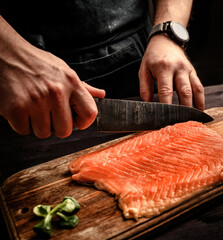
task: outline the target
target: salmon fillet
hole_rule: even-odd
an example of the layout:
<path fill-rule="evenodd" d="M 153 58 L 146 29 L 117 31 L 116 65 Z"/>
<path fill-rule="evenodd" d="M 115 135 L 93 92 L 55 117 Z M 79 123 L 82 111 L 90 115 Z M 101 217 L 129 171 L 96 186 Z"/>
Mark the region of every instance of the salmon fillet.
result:
<path fill-rule="evenodd" d="M 140 133 L 113 145 L 82 156 L 73 160 L 68 167 L 73 174 L 72 177 L 75 181 L 83 183 L 92 183 L 97 189 L 106 191 L 111 194 L 115 194 L 118 199 L 120 209 L 122 209 L 125 218 L 134 218 L 145 217 L 150 218 L 167 210 L 175 206 L 186 199 L 203 190 L 223 180 L 223 138 L 214 131 L 202 124 L 197 122 L 190 121 L 185 123 L 179 123 L 172 126 L 168 126 L 160 130 Z"/>

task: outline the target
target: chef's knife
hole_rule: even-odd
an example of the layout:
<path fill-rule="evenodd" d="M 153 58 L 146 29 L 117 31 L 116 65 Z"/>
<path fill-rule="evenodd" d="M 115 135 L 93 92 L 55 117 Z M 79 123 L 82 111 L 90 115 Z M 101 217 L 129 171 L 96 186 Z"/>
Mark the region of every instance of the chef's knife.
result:
<path fill-rule="evenodd" d="M 213 118 L 204 112 L 199 110 L 195 108 L 179 105 L 173 104 L 168 104 L 153 102 L 148 102 L 128 100 L 110 99 L 105 98 L 103 99 L 95 99 L 98 108 L 97 125 L 98 131 L 109 132 L 130 132 L 159 129 L 168 125 L 172 125 L 176 123 L 189 121 L 190 120 L 201 122 L 203 123 L 208 122 L 213 120 Z"/>

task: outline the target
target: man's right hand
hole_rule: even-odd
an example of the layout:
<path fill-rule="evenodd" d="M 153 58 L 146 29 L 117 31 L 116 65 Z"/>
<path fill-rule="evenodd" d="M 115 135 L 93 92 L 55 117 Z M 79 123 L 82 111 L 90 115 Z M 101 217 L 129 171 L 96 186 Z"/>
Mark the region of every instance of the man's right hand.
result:
<path fill-rule="evenodd" d="M 0 115 L 6 118 L 13 129 L 18 133 L 24 135 L 29 133 L 31 128 L 36 136 L 40 138 L 46 138 L 50 136 L 53 128 L 55 135 L 62 138 L 70 135 L 73 129 L 73 125 L 80 129 L 84 129 L 91 125 L 97 115 L 97 107 L 93 98 L 94 97 L 104 98 L 106 91 L 92 87 L 81 81 L 76 73 L 62 60 L 48 52 L 39 49 L 31 45 L 27 42 L 6 23 L 4 19 L 0 17 Z M 72 106 L 77 116 L 73 120 L 71 108 Z"/>

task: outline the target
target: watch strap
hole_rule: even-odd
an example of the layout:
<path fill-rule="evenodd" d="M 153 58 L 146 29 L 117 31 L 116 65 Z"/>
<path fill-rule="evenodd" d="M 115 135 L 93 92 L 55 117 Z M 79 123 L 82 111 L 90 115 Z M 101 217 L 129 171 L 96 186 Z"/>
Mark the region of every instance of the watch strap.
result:
<path fill-rule="evenodd" d="M 168 26 L 170 22 L 169 21 L 167 22 L 160 23 L 152 27 L 152 28 L 149 35 L 149 39 L 154 35 L 159 33 L 163 33 L 167 31 L 167 26 Z"/>

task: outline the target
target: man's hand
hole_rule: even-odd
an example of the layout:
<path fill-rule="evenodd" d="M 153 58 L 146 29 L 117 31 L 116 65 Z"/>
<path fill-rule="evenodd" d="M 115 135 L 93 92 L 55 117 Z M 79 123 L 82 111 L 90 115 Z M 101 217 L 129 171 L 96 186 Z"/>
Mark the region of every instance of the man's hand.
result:
<path fill-rule="evenodd" d="M 154 81 L 157 81 L 158 85 L 158 91 L 159 101 L 163 103 L 172 103 L 173 87 L 174 83 L 178 94 L 180 104 L 188 106 L 192 106 L 194 104 L 195 107 L 201 110 L 204 110 L 205 101 L 204 98 L 204 90 L 202 85 L 198 77 L 194 68 L 186 56 L 183 49 L 170 39 L 166 36 L 162 34 L 157 35 L 152 37 L 148 45 L 142 61 L 141 66 L 139 71 L 140 87 L 140 92 L 141 98 L 145 101 L 152 101 L 153 97 L 153 91 Z"/>
<path fill-rule="evenodd" d="M 105 91 L 92 87 L 87 84 L 82 82 L 77 75 L 65 62 L 48 52 L 39 49 L 31 45 L 20 36 L 0 17 L 0 114 L 6 118 L 13 129 L 20 134 L 28 134 L 32 128 L 35 135 L 40 138 L 45 138 L 50 136 L 53 128 L 55 135 L 62 138 L 70 135 L 73 129 L 73 125 L 80 129 L 84 129 L 91 125 L 97 114 L 97 107 L 93 97 L 103 98 L 105 95 Z M 77 115 L 73 120 L 71 108 L 72 106 Z"/>
<path fill-rule="evenodd" d="M 0 112 L 8 121 L 13 129 L 20 134 L 28 134 L 30 131 L 30 126 L 37 137 L 42 138 L 50 137 L 52 128 L 56 136 L 61 137 L 66 137 L 70 135 L 74 125 L 80 129 L 85 129 L 93 122 L 97 114 L 97 108 L 94 100 L 91 96 L 103 98 L 105 94 L 104 90 L 96 89 L 81 81 L 75 72 L 66 65 L 62 60 L 51 54 L 37 49 L 35 49 L 34 54 L 27 56 L 26 52 L 18 59 L 8 58 L 3 64 L 2 60 L 1 68 L 0 103 Z M 71 107 L 72 106 L 77 115 L 75 119 L 72 118 Z"/>

